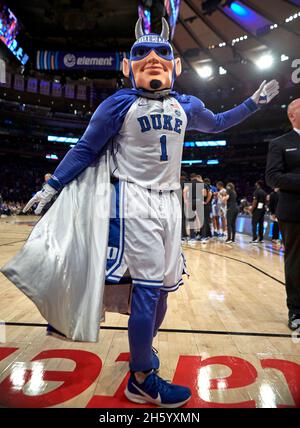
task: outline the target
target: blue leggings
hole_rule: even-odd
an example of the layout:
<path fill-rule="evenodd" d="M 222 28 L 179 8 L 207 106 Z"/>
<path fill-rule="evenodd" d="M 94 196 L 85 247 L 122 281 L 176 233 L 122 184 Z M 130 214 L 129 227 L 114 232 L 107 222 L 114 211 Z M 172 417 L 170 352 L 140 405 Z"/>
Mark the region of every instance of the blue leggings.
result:
<path fill-rule="evenodd" d="M 162 323 L 166 313 L 167 307 L 167 299 L 168 293 L 160 290 L 159 288 L 149 287 L 138 286 L 133 287 L 131 307 L 131 313 L 128 324 L 128 331 L 130 351 L 131 354 L 130 369 L 135 372 L 140 371 L 149 371 L 152 367 L 152 345 L 153 339 Z"/>

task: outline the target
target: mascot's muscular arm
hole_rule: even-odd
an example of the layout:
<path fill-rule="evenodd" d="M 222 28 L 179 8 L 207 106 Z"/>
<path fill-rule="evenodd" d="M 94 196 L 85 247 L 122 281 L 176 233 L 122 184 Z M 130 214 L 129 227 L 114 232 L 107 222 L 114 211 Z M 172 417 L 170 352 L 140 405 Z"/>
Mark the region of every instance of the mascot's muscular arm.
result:
<path fill-rule="evenodd" d="M 188 121 L 187 130 L 197 130 L 203 132 L 214 133 L 221 132 L 241 122 L 259 109 L 258 105 L 250 98 L 236 107 L 222 113 L 214 114 L 211 110 L 207 109 L 201 100 L 193 96 L 187 96 L 183 95 L 178 98 L 178 100 L 187 114 Z"/>
<path fill-rule="evenodd" d="M 264 81 L 253 95 L 238 106 L 232 109 L 222 113 L 216 114 L 206 108 L 204 104 L 201 100 L 194 96 L 179 95 L 176 97 L 186 112 L 188 120 L 187 130 L 198 130 L 204 132 L 214 133 L 221 132 L 241 122 L 259 109 L 261 105 L 269 103 L 279 92 L 279 84 L 275 79 L 267 83 Z"/>
<path fill-rule="evenodd" d="M 42 190 L 36 193 L 24 207 L 23 212 L 26 213 L 33 205 L 39 203 L 34 214 L 40 214 L 45 206 L 50 202 L 55 194 L 65 185 L 75 178 L 94 161 L 111 138 L 119 132 L 126 114 L 130 107 L 137 97 L 126 90 L 121 90 L 116 93 L 102 102 L 93 115 L 89 124 L 84 134 L 76 146 L 69 151 L 56 169 L 50 180 L 44 185 Z"/>
<path fill-rule="evenodd" d="M 47 183 L 55 189 L 58 190 L 78 176 L 81 172 L 91 164 L 100 153 L 109 140 L 118 133 L 122 125 L 125 116 L 130 107 L 137 98 L 133 95 L 129 95 L 127 90 L 121 90 L 116 93 L 102 102 L 93 115 L 89 124 L 85 132 L 76 146 L 69 151 L 56 169 L 52 177 Z"/>

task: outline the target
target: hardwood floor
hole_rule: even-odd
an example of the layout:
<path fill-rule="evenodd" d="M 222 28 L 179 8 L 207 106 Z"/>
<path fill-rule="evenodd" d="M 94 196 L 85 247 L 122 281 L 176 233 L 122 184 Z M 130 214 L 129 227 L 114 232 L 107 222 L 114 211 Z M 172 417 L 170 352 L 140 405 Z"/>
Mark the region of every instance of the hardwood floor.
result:
<path fill-rule="evenodd" d="M 168 313 L 154 344 L 158 349 L 161 362 L 160 376 L 191 386 L 194 396 L 186 407 L 276 407 L 287 406 L 300 407 L 300 340 L 287 328 L 287 313 L 285 299 L 283 252 L 269 243 L 254 246 L 248 243 L 249 239 L 239 234 L 237 244 L 227 245 L 219 240 L 211 240 L 207 245 L 183 243 L 190 276 L 178 292 L 170 293 Z M 4 277 L 0 274 L 0 338 L 0 407 L 139 407 L 127 401 L 123 394 L 124 379 L 128 374 L 127 316 L 108 313 L 100 333 L 100 340 L 97 344 L 65 341 L 45 335 L 44 320 L 31 301 Z M 36 217 L 19 217 L 0 219 L 0 266 L 10 259 L 22 246 L 31 230 Z"/>

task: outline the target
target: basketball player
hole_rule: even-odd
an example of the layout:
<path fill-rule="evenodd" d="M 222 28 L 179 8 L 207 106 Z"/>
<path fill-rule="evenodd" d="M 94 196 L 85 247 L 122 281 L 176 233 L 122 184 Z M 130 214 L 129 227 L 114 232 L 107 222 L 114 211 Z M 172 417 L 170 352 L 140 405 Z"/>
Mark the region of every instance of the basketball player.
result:
<path fill-rule="evenodd" d="M 213 230 L 213 235 L 214 237 L 218 237 L 220 232 L 219 231 L 219 216 L 218 197 L 218 190 L 216 186 L 211 186 L 212 194 L 212 204 L 211 202 L 212 210 Z"/>
<path fill-rule="evenodd" d="M 217 182 L 218 196 L 218 203 L 217 201 L 218 208 L 217 210 L 219 214 L 219 218 L 221 221 L 222 234 L 221 232 L 218 237 L 224 237 L 225 235 L 226 230 L 227 226 L 226 219 L 226 201 L 225 203 L 226 190 L 222 181 L 218 181 L 220 182 Z"/>
<path fill-rule="evenodd" d="M 184 262 L 181 251 L 181 207 L 174 191 L 180 187 L 180 172 L 182 152 L 185 130 L 194 129 L 204 132 L 220 132 L 239 123 L 258 110 L 260 104 L 269 102 L 278 92 L 277 81 L 263 82 L 254 95 L 232 110 L 216 115 L 206 108 L 201 100 L 193 96 L 181 95 L 173 90 L 174 79 L 181 74 L 181 58 L 175 58 L 169 39 L 168 23 L 163 19 L 162 33 L 144 35 L 141 17 L 136 24 L 136 40 L 131 49 L 130 58 L 123 61 L 123 74 L 131 79 L 133 88 L 120 90 L 105 100 L 97 109 L 80 141 L 69 151 L 45 186 L 27 205 L 40 201 L 36 213 L 64 186 L 73 180 L 99 156 L 106 145 L 110 144 L 112 149 L 111 166 L 112 179 L 117 195 L 117 206 L 119 214 L 111 220 L 108 248 L 110 256 L 107 263 L 106 280 L 118 283 L 126 273 L 130 273 L 133 289 L 128 331 L 131 358 L 130 363 L 131 374 L 125 392 L 128 399 L 137 403 L 149 402 L 163 407 L 176 407 L 184 405 L 192 395 L 188 388 L 166 382 L 155 373 L 159 365 L 158 357 L 152 352 L 152 342 L 165 316 L 168 293 L 177 290 L 183 283 Z M 129 211 L 125 219 L 122 210 L 134 206 L 139 209 L 140 215 L 133 215 Z"/>

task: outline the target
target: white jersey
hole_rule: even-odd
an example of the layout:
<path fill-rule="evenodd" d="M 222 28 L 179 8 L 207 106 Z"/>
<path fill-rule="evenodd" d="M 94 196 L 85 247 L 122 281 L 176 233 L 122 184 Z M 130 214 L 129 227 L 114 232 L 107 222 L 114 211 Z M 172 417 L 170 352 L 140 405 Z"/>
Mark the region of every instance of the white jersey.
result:
<path fill-rule="evenodd" d="M 119 132 L 113 139 L 113 146 L 111 164 L 111 169 L 113 176 L 126 181 L 132 182 L 142 187 L 160 190 L 175 190 L 180 188 L 180 173 L 184 136 L 187 123 L 187 115 L 179 103 L 174 97 L 166 97 L 162 101 L 140 97 L 132 105 L 126 115 L 122 126 Z"/>
<path fill-rule="evenodd" d="M 218 193 L 218 205 L 222 207 L 225 207 L 226 206 L 226 202 L 223 201 L 223 197 L 226 196 L 227 193 L 225 188 L 221 189 Z"/>

